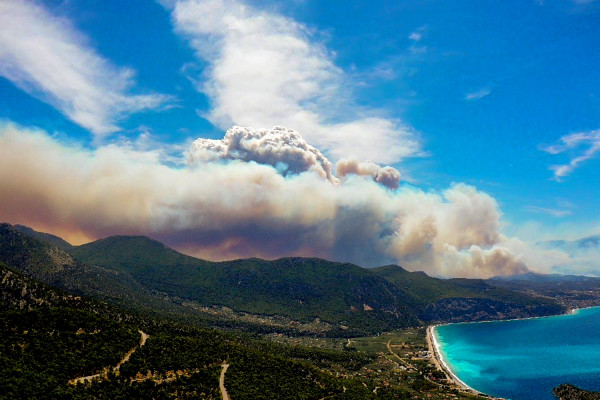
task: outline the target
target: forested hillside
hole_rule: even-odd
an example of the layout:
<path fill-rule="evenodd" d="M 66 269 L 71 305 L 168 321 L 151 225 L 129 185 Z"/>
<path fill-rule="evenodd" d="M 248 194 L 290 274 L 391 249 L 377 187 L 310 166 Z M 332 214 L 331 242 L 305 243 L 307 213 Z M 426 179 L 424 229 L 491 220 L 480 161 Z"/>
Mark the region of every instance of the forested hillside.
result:
<path fill-rule="evenodd" d="M 54 245 L 61 238 L 20 227 L 20 232 L 5 224 L 0 226 L 0 260 L 14 266 L 27 275 L 62 288 L 146 310 L 153 310 L 198 320 L 218 326 L 265 331 L 291 332 L 335 336 L 354 336 L 421 324 L 430 321 L 462 321 L 488 319 L 500 319 L 557 314 L 564 311 L 564 307 L 549 299 L 491 286 L 480 280 L 444 280 L 430 277 L 421 272 L 409 272 L 396 265 L 369 269 L 350 264 L 311 258 L 285 258 L 271 261 L 254 258 L 221 262 L 211 262 L 184 255 L 152 239 L 138 236 L 114 236 L 79 246 L 62 246 L 66 251 Z"/>
<path fill-rule="evenodd" d="M 443 399 L 448 392 L 425 379 L 422 372 L 414 371 L 392 385 L 385 385 L 357 371 L 368 371 L 367 367 L 377 355 L 349 349 L 344 351 L 283 345 L 202 328 L 142 313 L 133 314 L 107 304 L 58 290 L 29 278 L 8 267 L 0 266 L 2 300 L 0 308 L 0 399 L 30 399 L 39 398 L 62 399 L 221 399 L 223 395 L 219 388 L 219 376 L 225 371 L 224 384 L 231 399 L 407 399 L 412 398 Z M 457 394 L 458 398 L 472 398 L 468 395 Z M 78 379 L 93 375 L 89 380 Z"/>

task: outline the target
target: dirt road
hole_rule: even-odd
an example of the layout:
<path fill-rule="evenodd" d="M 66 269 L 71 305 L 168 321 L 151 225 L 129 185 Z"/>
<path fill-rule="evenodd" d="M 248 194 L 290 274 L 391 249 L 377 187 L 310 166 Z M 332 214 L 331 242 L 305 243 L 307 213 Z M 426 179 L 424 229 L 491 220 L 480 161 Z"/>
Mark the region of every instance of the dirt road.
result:
<path fill-rule="evenodd" d="M 139 345 L 134 347 L 126 353 L 116 366 L 112 367 L 105 367 L 100 373 L 83 377 L 72 379 L 68 383 L 72 385 L 76 385 L 79 383 L 84 383 L 93 381 L 95 379 L 102 379 L 106 378 L 111 370 L 114 372 L 118 372 L 121 366 L 128 361 L 133 353 L 140 347 L 144 346 L 149 336 L 145 333 L 143 331 L 139 330 L 141 337 Z"/>
<path fill-rule="evenodd" d="M 220 376 L 220 380 L 219 385 L 222 397 L 222 400 L 230 400 L 230 398 L 225 387 L 224 382 L 225 378 L 225 374 L 230 364 L 224 363 L 222 365 L 222 370 Z"/>

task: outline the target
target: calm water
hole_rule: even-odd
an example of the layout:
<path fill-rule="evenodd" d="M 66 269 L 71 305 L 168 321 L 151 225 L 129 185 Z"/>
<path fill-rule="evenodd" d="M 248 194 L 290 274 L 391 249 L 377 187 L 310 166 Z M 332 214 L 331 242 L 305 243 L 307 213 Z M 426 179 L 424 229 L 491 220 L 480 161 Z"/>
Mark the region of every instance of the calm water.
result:
<path fill-rule="evenodd" d="M 551 392 L 554 387 L 562 383 L 571 383 L 584 389 L 600 391 L 600 307 L 580 310 L 571 315 L 515 321 L 455 324 L 438 327 L 435 332 L 445 361 L 459 378 L 474 389 L 495 396 L 516 400 L 545 400 L 556 399 Z"/>

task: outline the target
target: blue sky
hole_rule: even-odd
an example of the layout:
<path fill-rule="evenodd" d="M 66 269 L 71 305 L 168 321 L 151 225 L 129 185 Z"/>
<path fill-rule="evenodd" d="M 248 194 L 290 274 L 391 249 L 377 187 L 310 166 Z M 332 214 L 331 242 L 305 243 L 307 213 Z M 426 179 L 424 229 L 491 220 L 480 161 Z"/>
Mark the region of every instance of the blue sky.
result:
<path fill-rule="evenodd" d="M 5 23 L 0 38 L 0 118 L 23 129 L 39 129 L 51 135 L 56 143 L 92 150 L 115 146 L 156 151 L 163 164 L 176 168 L 184 162 L 179 155 L 197 138 L 220 140 L 232 124 L 266 129 L 279 124 L 297 130 L 308 143 L 321 150 L 333 164 L 346 156 L 396 168 L 402 175 L 400 188 L 440 194 L 453 185 L 467 184 L 495 199 L 500 216 L 498 233 L 528 242 L 559 238 L 573 239 L 599 232 L 600 166 L 600 2 L 589 0 L 494 2 L 490 1 L 396 1 L 362 2 L 299 0 L 287 2 L 261 1 L 122 1 L 66 1 L 6 2 L 14 21 L 37 19 L 42 27 L 36 32 Z"/>

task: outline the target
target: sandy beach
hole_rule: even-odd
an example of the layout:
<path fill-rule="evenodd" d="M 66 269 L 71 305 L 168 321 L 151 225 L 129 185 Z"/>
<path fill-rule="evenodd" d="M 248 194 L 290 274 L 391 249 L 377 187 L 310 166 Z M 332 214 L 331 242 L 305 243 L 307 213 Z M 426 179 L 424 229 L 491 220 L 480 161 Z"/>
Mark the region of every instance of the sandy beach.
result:
<path fill-rule="evenodd" d="M 450 381 L 464 391 L 474 394 L 486 395 L 470 387 L 457 377 L 448 366 L 441 355 L 439 348 L 439 344 L 434 334 L 434 330 L 437 325 L 428 326 L 426 336 L 431 359 L 434 365 L 447 376 Z"/>

